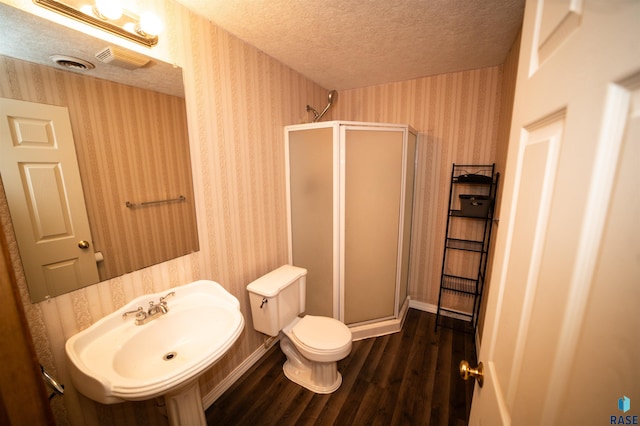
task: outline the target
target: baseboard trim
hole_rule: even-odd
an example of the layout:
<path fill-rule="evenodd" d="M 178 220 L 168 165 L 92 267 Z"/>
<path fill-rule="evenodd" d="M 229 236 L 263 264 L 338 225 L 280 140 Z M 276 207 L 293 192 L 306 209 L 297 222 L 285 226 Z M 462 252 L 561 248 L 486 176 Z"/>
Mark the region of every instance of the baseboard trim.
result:
<path fill-rule="evenodd" d="M 419 310 L 435 314 L 437 313 L 437 306 L 429 303 L 417 301 L 418 300 L 411 300 L 410 303 L 410 308 L 418 309 Z"/>
<path fill-rule="evenodd" d="M 221 396 L 255 364 L 264 356 L 271 347 L 279 341 L 279 339 L 274 339 L 268 347 L 261 345 L 216 386 L 203 397 L 203 401 L 202 403 L 205 410 L 207 409 Z"/>
<path fill-rule="evenodd" d="M 411 300 L 410 307 L 434 314 L 437 314 L 437 306 L 432 304 L 423 302 L 415 301 Z M 461 314 L 459 315 L 454 312 L 446 311 L 441 311 L 440 315 L 469 322 L 469 314 L 465 314 L 464 312 L 460 311 Z"/>

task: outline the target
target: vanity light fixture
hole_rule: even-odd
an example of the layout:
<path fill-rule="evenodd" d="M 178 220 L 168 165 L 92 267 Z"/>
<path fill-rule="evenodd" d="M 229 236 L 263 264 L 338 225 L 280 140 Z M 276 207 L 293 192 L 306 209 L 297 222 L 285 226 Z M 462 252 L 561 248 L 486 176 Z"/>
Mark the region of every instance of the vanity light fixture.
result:
<path fill-rule="evenodd" d="M 123 8 L 119 0 L 96 0 L 93 5 L 88 5 L 82 0 L 65 0 L 64 2 L 55 0 L 32 0 L 38 5 L 79 21 L 109 32 L 113 34 L 138 43 L 151 48 L 158 43 L 158 35 L 162 30 L 163 25 L 160 19 L 152 13 L 146 12 L 139 16 Z"/>

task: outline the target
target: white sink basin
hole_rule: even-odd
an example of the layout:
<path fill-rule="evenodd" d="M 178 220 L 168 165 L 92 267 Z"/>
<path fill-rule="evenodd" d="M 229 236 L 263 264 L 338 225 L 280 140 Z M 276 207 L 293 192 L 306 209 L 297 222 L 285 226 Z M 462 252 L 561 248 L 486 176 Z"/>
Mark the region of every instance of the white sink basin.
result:
<path fill-rule="evenodd" d="M 117 311 L 103 318 L 88 328 L 71 337 L 66 343 L 65 349 L 68 357 L 72 381 L 77 389 L 87 397 L 104 404 L 111 404 L 129 400 L 143 400 L 165 395 L 195 379 L 226 353 L 242 332 L 244 321 L 239 309 L 239 302 L 220 285 L 212 281 L 202 280 L 171 289 L 176 294 L 167 298 L 168 312 L 142 325 L 135 325 L 135 315 L 123 317 L 123 312 L 134 311 L 141 305 L 146 312 L 150 300 L 157 304 L 160 298 L 170 291 L 139 297 Z"/>

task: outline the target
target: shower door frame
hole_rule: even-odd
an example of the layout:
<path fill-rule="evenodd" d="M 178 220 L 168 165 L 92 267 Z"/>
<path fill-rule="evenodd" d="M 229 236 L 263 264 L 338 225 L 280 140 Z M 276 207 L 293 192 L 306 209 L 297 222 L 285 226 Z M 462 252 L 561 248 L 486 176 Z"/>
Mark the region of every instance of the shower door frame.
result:
<path fill-rule="evenodd" d="M 403 126 L 373 123 L 341 123 L 340 128 L 340 137 L 339 141 L 340 155 L 339 169 L 340 185 L 339 195 L 340 199 L 339 206 L 340 224 L 339 222 L 340 242 L 339 262 L 340 278 L 339 295 L 340 320 L 345 321 L 347 316 L 346 312 L 347 306 L 347 291 L 346 262 L 345 257 L 347 253 L 346 245 L 347 241 L 346 217 L 347 175 L 348 162 L 347 157 L 348 131 L 370 131 L 400 133 L 402 141 L 400 163 L 400 176 L 398 214 L 396 236 L 395 276 L 394 287 L 393 314 L 355 322 L 348 323 L 352 326 L 358 326 L 398 318 L 401 305 L 400 293 L 402 269 L 404 228 L 404 214 L 405 198 L 408 139 L 408 126 Z"/>
<path fill-rule="evenodd" d="M 345 250 L 344 246 L 345 238 L 345 176 L 347 165 L 345 160 L 346 138 L 347 131 L 356 130 L 368 130 L 402 132 L 402 158 L 400 186 L 400 200 L 398 216 L 397 251 L 395 267 L 394 308 L 391 315 L 366 321 L 348 324 L 351 328 L 360 328 L 364 330 L 365 335 L 376 328 L 375 324 L 384 323 L 384 330 L 399 331 L 398 319 L 403 317 L 408 307 L 409 296 L 408 291 L 409 274 L 410 270 L 409 259 L 403 259 L 403 252 L 407 251 L 406 256 L 409 256 L 410 246 L 410 228 L 408 235 L 404 231 L 406 226 L 412 227 L 413 211 L 408 214 L 409 224 L 405 223 L 407 216 L 405 212 L 407 185 L 412 185 L 415 192 L 415 163 L 418 147 L 417 132 L 407 125 L 380 123 L 332 121 L 326 122 L 285 126 L 286 197 L 288 244 L 288 261 L 293 265 L 292 202 L 291 198 L 290 149 L 289 133 L 293 131 L 327 128 L 332 128 L 332 144 L 333 206 L 332 210 L 333 236 L 333 251 L 332 316 L 344 322 L 345 318 Z M 408 165 L 409 134 L 413 135 L 413 163 Z M 403 300 L 399 300 L 402 292 L 401 286 L 403 267 L 407 276 Z M 414 167 L 413 181 L 407 182 L 407 170 L 409 166 Z M 415 198 L 415 193 L 413 193 L 412 206 Z M 384 334 L 375 331 L 374 334 Z M 405 238 L 409 238 L 405 245 Z"/>
<path fill-rule="evenodd" d="M 288 238 L 288 260 L 289 264 L 296 266 L 293 262 L 293 240 L 292 217 L 291 183 L 290 150 L 290 139 L 289 132 L 294 131 L 330 128 L 332 132 L 332 192 L 333 196 L 332 217 L 332 282 L 331 286 L 332 290 L 331 317 L 344 321 L 340 316 L 340 298 L 338 297 L 340 290 L 340 223 L 339 186 L 340 181 L 339 168 L 335 166 L 340 162 L 340 150 L 339 146 L 340 138 L 340 127 L 338 122 L 332 121 L 295 125 L 285 126 L 285 165 L 287 230 Z"/>

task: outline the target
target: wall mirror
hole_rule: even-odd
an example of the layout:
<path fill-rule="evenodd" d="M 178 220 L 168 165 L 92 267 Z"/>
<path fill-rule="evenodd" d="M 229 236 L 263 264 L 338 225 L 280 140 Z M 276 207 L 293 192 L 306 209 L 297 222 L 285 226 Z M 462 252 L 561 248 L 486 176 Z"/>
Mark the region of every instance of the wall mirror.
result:
<path fill-rule="evenodd" d="M 82 284 L 75 283 L 64 268 L 49 268 L 42 274 L 44 283 L 31 278 L 33 265 L 27 259 L 31 254 L 22 249 L 19 221 L 28 216 L 32 222 L 37 215 L 56 225 L 56 215 L 45 211 L 33 212 L 32 199 L 25 202 L 31 210 L 15 211 L 11 202 L 17 181 L 31 179 L 24 166 L 18 175 L 11 175 L 4 163 L 0 169 L 0 214 L 10 217 L 2 217 L 3 231 L 17 243 L 32 301 L 37 302 L 75 289 L 172 259 L 198 250 L 198 242 L 181 68 L 144 56 L 0 3 L 0 99 L 65 107 L 68 112 L 91 236 L 84 253 L 90 252 L 97 269 L 96 278 Z M 57 187 L 45 172 L 40 174 L 39 182 L 46 187 Z M 3 120 L 7 120 L 7 109 L 3 105 Z M 3 144 L 9 139 L 5 133 L 0 139 Z M 73 243 L 80 247 L 84 241 Z"/>

